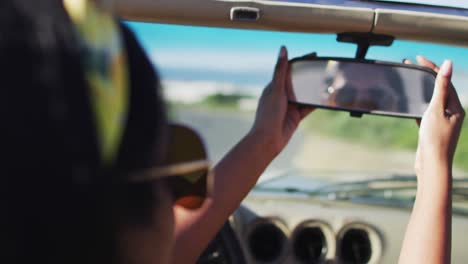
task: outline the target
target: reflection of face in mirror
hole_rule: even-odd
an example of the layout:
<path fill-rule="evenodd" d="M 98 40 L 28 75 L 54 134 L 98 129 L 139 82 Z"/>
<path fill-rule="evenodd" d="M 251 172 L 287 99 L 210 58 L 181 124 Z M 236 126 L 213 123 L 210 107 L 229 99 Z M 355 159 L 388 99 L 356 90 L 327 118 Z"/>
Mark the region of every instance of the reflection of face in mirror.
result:
<path fill-rule="evenodd" d="M 405 92 L 403 90 L 402 80 L 398 72 L 389 67 L 381 67 L 369 64 L 347 63 L 342 63 L 334 61 L 330 61 L 327 66 L 326 75 L 326 87 L 323 98 L 323 102 L 331 106 L 346 108 L 395 112 L 407 112 L 407 101 Z"/>

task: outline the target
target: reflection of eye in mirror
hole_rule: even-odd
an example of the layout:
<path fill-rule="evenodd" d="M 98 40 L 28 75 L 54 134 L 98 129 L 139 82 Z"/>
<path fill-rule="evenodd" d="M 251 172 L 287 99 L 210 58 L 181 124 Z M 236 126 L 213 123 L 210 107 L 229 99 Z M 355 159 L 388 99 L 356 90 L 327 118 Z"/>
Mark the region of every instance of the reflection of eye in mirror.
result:
<path fill-rule="evenodd" d="M 431 96 L 435 79 L 435 74 L 420 67 L 386 63 L 358 62 L 347 59 L 332 59 L 318 58 L 316 59 L 299 59 L 291 61 L 293 91 L 295 96 L 295 103 L 326 108 L 367 113 L 412 117 L 420 117 L 424 111 Z"/>

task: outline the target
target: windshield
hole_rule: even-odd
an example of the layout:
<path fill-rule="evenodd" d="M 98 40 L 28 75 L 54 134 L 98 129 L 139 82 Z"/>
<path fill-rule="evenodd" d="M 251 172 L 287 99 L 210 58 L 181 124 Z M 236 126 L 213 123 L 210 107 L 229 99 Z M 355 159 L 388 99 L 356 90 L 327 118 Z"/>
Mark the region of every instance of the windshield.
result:
<path fill-rule="evenodd" d="M 253 122 L 257 101 L 265 85 L 270 81 L 279 47 L 284 44 L 288 49 L 291 58 L 315 51 L 321 56 L 335 56 L 354 57 L 355 45 L 336 43 L 336 35 L 292 33 L 154 24 L 138 23 L 129 23 L 153 60 L 162 78 L 165 97 L 170 107 L 170 118 L 191 125 L 201 133 L 208 147 L 210 158 L 215 162 L 219 161 L 249 130 Z M 285 150 L 271 164 L 262 179 L 292 171 L 301 171 L 305 175 L 331 179 L 334 171 L 344 178 L 350 175 L 374 178 L 397 174 L 413 175 L 418 129 L 414 120 L 364 115 L 361 119 L 349 117 L 349 113 L 315 110 L 303 123 Z M 424 55 L 439 64 L 445 59 L 453 59 L 455 69 L 453 82 L 464 105 L 468 102 L 468 48 L 402 41 L 396 41 L 392 47 L 372 47 L 367 58 L 399 62 L 404 58 L 414 59 L 416 55 Z M 468 134 L 462 132 L 455 159 L 454 176 L 465 177 L 468 171 Z"/>
<path fill-rule="evenodd" d="M 312 199 L 348 201 L 355 203 L 362 203 L 383 206 L 396 207 L 408 209 L 412 207 L 416 198 L 416 189 L 417 183 L 415 175 L 395 175 L 391 176 L 357 180 L 348 180 L 334 183 L 325 181 L 315 180 L 303 181 L 285 175 L 261 183 L 256 186 L 255 191 L 259 193 L 269 193 L 280 194 L 284 193 L 301 195 Z M 460 215 L 468 216 L 468 178 L 456 178 L 453 182 L 454 187 L 452 191 L 453 199 L 453 213 Z M 292 183 L 285 188 L 279 183 L 282 181 L 289 181 Z"/>

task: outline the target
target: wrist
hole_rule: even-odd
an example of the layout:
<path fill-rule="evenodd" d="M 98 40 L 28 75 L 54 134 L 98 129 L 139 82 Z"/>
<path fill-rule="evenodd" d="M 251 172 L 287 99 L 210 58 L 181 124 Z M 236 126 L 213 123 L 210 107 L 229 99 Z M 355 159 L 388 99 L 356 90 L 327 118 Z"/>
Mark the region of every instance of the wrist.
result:
<path fill-rule="evenodd" d="M 419 170 L 416 171 L 418 182 L 418 193 L 423 193 L 427 194 L 431 196 L 435 196 L 440 195 L 445 196 L 446 193 L 451 190 L 452 184 L 452 176 L 450 163 L 429 163 Z"/>
<path fill-rule="evenodd" d="M 430 175 L 434 174 L 447 175 L 451 176 L 452 164 L 452 159 L 449 155 L 436 151 L 432 151 L 422 150 L 418 149 L 419 155 L 416 156 L 415 168 L 415 172 L 418 178 L 423 175 Z M 423 176 L 426 178 L 429 176 Z"/>

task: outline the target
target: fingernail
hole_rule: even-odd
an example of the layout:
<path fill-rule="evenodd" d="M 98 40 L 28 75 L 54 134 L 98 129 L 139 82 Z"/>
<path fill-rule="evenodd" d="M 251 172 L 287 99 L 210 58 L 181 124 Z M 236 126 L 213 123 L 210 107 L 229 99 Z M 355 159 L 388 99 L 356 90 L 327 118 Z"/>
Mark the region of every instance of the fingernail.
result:
<path fill-rule="evenodd" d="M 280 50 L 279 58 L 280 57 L 281 58 L 285 58 L 286 56 L 286 49 L 283 45 Z"/>
<path fill-rule="evenodd" d="M 450 77 L 452 73 L 452 61 L 448 60 L 445 60 L 442 65 L 439 71 L 440 74 L 446 77 Z"/>
<path fill-rule="evenodd" d="M 421 55 L 417 55 L 416 58 L 417 62 L 419 63 L 423 62 L 425 58 Z"/>

